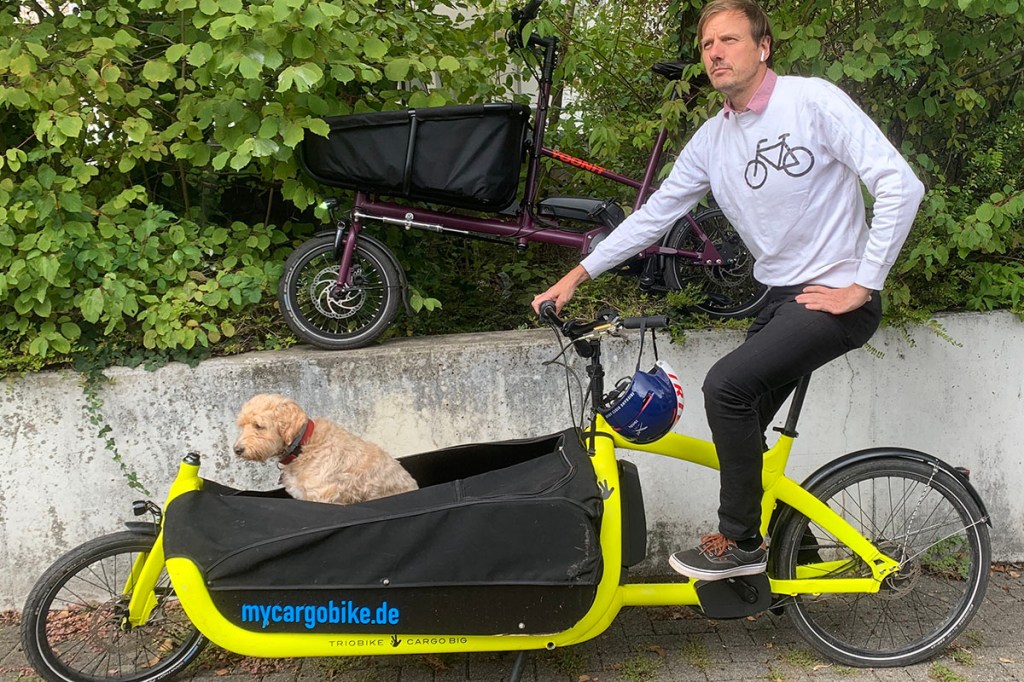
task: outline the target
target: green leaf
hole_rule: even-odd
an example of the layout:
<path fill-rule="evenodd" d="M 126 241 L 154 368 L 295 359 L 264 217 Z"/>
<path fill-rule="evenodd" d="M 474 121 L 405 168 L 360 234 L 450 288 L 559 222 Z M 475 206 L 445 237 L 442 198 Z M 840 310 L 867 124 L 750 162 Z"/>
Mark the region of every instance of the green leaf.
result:
<path fill-rule="evenodd" d="M 304 33 L 296 33 L 293 38 L 292 43 L 292 52 L 295 57 L 301 59 L 307 59 L 313 57 L 316 51 L 315 45 Z"/>
<path fill-rule="evenodd" d="M 307 92 L 317 83 L 323 78 L 323 73 L 318 65 L 311 63 L 306 63 L 296 66 L 290 66 L 283 70 L 279 77 L 278 92 L 283 92 L 294 86 L 295 89 L 300 92 Z"/>
<path fill-rule="evenodd" d="M 387 64 L 384 69 L 384 73 L 387 78 L 395 82 L 404 81 L 411 67 L 411 60 L 403 58 L 399 58 L 392 61 Z"/>
<path fill-rule="evenodd" d="M 136 117 L 132 117 L 125 120 L 121 127 L 132 142 L 140 143 L 144 140 L 151 129 L 149 122 L 144 119 Z"/>
<path fill-rule="evenodd" d="M 99 320 L 104 308 L 104 296 L 101 288 L 94 288 L 83 296 L 79 303 L 79 307 L 85 320 L 91 323 L 95 323 Z"/>
<path fill-rule="evenodd" d="M 47 339 L 41 336 L 38 336 L 29 343 L 29 355 L 44 356 L 47 354 L 48 344 Z"/>
<path fill-rule="evenodd" d="M 213 54 L 213 50 L 211 46 L 204 42 L 198 42 L 193 45 L 189 52 L 187 59 L 188 63 L 193 66 L 198 67 L 205 65 L 211 58 Z"/>
<path fill-rule="evenodd" d="M 177 62 L 189 52 L 190 48 L 187 44 L 178 43 L 168 48 L 165 54 L 167 61 L 172 64 Z"/>
<path fill-rule="evenodd" d="M 450 72 L 455 72 L 461 67 L 460 63 L 454 56 L 446 55 L 439 60 L 438 67 L 443 70 Z"/>
<path fill-rule="evenodd" d="M 170 80 L 175 77 L 175 71 L 171 65 L 163 59 L 154 59 L 147 62 L 142 71 L 142 75 L 146 80 L 154 83 L 158 83 Z"/>
<path fill-rule="evenodd" d="M 342 64 L 332 66 L 331 74 L 333 79 L 343 84 L 346 84 L 350 82 L 354 79 L 356 74 L 350 67 Z"/>
<path fill-rule="evenodd" d="M 253 147 L 253 156 L 258 157 L 264 157 L 271 156 L 278 151 L 279 146 L 275 141 L 268 139 L 256 138 Z"/>
<path fill-rule="evenodd" d="M 49 53 L 47 51 L 43 46 L 37 43 L 27 42 L 23 44 L 27 50 L 38 59 L 43 60 L 47 58 Z"/>
<path fill-rule="evenodd" d="M 314 118 L 306 120 L 305 127 L 313 133 L 325 138 L 329 136 L 330 128 L 324 119 Z"/>
<path fill-rule="evenodd" d="M 276 23 L 284 22 L 289 17 L 290 17 L 293 10 L 285 0 L 273 0 L 273 18 Z"/>
<path fill-rule="evenodd" d="M 257 79 L 262 71 L 263 66 L 261 62 L 247 54 L 242 56 L 238 65 L 238 71 L 244 78 L 253 79 Z"/>
<path fill-rule="evenodd" d="M 377 37 L 371 37 L 363 44 L 363 51 L 365 56 L 372 60 L 379 60 L 387 54 L 388 48 L 386 44 Z"/>
<path fill-rule="evenodd" d="M 225 16 L 217 19 L 211 23 L 209 31 L 211 37 L 217 40 L 222 40 L 232 33 L 232 27 L 236 24 L 236 20 L 235 16 Z"/>
<path fill-rule="evenodd" d="M 81 337 L 81 330 L 79 326 L 72 322 L 65 322 L 61 324 L 61 334 L 67 339 L 73 341 Z"/>
<path fill-rule="evenodd" d="M 982 204 L 976 209 L 975 214 L 976 219 L 980 222 L 987 223 L 991 221 L 995 213 L 994 205 L 987 203 Z"/>
<path fill-rule="evenodd" d="M 81 131 L 83 126 L 83 120 L 78 116 L 70 116 L 59 114 L 56 123 L 58 129 L 67 137 L 77 137 Z"/>

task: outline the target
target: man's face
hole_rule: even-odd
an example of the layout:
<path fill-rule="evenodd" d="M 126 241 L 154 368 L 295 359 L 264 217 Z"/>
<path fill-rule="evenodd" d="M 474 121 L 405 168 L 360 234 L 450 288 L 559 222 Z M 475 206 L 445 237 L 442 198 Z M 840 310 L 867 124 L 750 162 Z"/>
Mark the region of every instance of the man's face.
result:
<path fill-rule="evenodd" d="M 761 58 L 762 50 L 767 60 L 770 42 L 767 37 L 758 42 L 753 39 L 748 18 L 739 11 L 725 11 L 711 16 L 705 23 L 700 42 L 703 62 L 713 87 L 727 96 L 733 105 L 744 109 L 761 82 L 765 68 Z"/>

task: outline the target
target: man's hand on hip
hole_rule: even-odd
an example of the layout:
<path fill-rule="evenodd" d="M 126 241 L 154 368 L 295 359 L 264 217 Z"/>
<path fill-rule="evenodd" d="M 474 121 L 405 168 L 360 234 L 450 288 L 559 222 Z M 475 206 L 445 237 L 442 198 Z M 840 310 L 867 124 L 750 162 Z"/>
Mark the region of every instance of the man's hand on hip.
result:
<path fill-rule="evenodd" d="M 833 288 L 817 285 L 811 285 L 805 288 L 796 298 L 796 302 L 803 304 L 807 309 L 827 312 L 835 315 L 839 315 L 858 309 L 871 300 L 873 291 L 857 284 L 853 284 L 847 287 L 839 288 Z"/>

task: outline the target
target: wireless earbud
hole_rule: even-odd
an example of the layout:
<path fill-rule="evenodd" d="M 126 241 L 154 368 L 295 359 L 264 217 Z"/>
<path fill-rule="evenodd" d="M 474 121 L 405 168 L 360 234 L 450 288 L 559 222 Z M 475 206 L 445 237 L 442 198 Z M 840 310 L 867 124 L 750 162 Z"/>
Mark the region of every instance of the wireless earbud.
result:
<path fill-rule="evenodd" d="M 760 61 L 763 62 L 765 61 L 765 53 L 763 49 L 760 54 Z"/>

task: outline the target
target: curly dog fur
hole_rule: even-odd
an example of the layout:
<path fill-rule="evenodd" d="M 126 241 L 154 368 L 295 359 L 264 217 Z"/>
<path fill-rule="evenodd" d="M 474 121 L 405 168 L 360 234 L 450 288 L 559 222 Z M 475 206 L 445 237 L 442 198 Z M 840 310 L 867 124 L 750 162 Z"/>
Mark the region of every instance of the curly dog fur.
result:
<path fill-rule="evenodd" d="M 335 504 L 351 504 L 417 489 L 416 481 L 398 462 L 376 445 L 361 439 L 330 420 L 317 417 L 308 440 L 302 445 L 298 457 L 281 466 L 281 482 L 289 495 L 296 499 Z M 236 424 L 243 430 L 234 446 L 234 453 L 242 459 L 261 462 L 277 457 L 284 457 L 290 445 L 305 432 L 309 418 L 295 401 L 277 394 L 259 394 L 250 399 L 241 409 Z"/>

